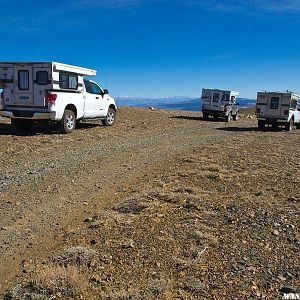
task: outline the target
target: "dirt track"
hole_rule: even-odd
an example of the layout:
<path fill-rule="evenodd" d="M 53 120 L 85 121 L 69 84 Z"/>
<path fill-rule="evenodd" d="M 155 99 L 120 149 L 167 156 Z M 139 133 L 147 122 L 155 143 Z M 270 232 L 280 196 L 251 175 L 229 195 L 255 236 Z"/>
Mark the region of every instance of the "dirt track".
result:
<path fill-rule="evenodd" d="M 294 156 L 297 152 L 300 139 L 300 131 L 287 132 L 256 132 L 256 120 L 244 118 L 228 124 L 221 122 L 204 122 L 197 113 L 170 111 L 152 111 L 143 109 L 123 108 L 119 110 L 117 126 L 106 128 L 95 123 L 84 123 L 71 135 L 56 134 L 55 129 L 36 128 L 31 136 L 17 136 L 10 124 L 0 123 L 1 144 L 0 209 L 0 251 L 1 267 L 0 290 L 4 291 L 15 283 L 31 278 L 40 264 L 48 264 L 48 258 L 70 246 L 96 244 L 96 250 L 99 256 L 109 255 L 116 243 L 127 249 L 133 247 L 138 253 L 126 256 L 127 250 L 110 254 L 123 260 L 110 263 L 114 270 L 103 271 L 98 263 L 88 275 L 91 282 L 97 281 L 95 274 L 105 273 L 116 274 L 108 286 L 85 291 L 85 299 L 93 299 L 91 295 L 109 299 L 126 299 L 130 296 L 140 299 L 150 298 L 173 299 L 179 297 L 186 299 L 205 299 L 210 295 L 215 299 L 228 299 L 243 286 L 237 299 L 246 295 L 253 297 L 279 295 L 280 286 L 299 284 L 300 271 L 296 264 L 299 241 L 299 199 L 295 189 L 299 188 L 299 163 Z M 147 252 L 148 265 L 156 263 L 165 271 L 163 278 L 153 279 L 149 285 L 149 276 L 142 276 L 143 270 L 153 272 L 153 267 L 130 266 L 129 260 L 138 259 L 144 250 L 139 248 L 142 243 L 144 247 L 165 248 L 160 257 Z M 208 220 L 198 228 L 183 229 L 182 219 L 191 219 L 191 214 Z M 195 230 L 203 233 L 203 246 L 187 237 L 185 230 Z M 87 226 L 93 221 L 105 225 L 97 239 Z M 127 224 L 132 233 L 121 232 L 114 224 L 119 221 Z M 200 255 L 202 250 L 204 259 L 198 267 L 193 265 L 193 255 Z M 187 251 L 191 264 L 187 267 L 181 256 Z M 140 199 L 143 208 L 132 212 L 133 207 L 140 207 L 131 198 Z M 268 268 L 266 261 L 273 250 L 275 257 Z M 159 241 L 152 241 L 147 231 L 161 237 Z M 132 280 L 120 280 L 130 274 Z M 170 246 L 165 246 L 165 238 L 170 241 Z M 179 260 L 170 266 L 172 258 Z M 125 219 L 132 214 L 139 217 Z M 140 279 L 134 279 L 134 271 Z M 182 212 L 182 207 L 186 207 L 187 212 Z M 158 223 L 151 227 L 153 220 Z M 140 246 L 132 246 L 128 241 Z M 285 266 L 278 270 L 284 261 Z M 234 290 L 235 281 L 239 283 Z M 264 279 L 266 286 L 261 286 Z M 108 242 L 110 237 L 114 242 Z"/>

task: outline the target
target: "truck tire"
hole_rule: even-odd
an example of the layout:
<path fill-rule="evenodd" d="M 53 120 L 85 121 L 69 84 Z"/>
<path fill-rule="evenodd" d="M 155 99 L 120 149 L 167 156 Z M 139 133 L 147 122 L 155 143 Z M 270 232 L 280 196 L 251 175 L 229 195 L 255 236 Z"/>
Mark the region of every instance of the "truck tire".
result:
<path fill-rule="evenodd" d="M 233 121 L 237 121 L 239 117 L 239 112 L 237 111 L 235 115 L 231 116 L 233 117 Z"/>
<path fill-rule="evenodd" d="M 294 123 L 292 117 L 289 122 L 286 123 L 285 127 L 286 131 L 291 131 L 293 129 Z"/>
<path fill-rule="evenodd" d="M 258 120 L 258 126 L 259 130 L 264 130 L 265 128 L 266 122 L 262 120 Z"/>
<path fill-rule="evenodd" d="M 59 123 L 60 131 L 65 134 L 69 134 L 70 133 L 75 129 L 76 125 L 76 118 L 74 112 L 71 110 L 66 109 L 63 115 L 62 119 Z"/>
<path fill-rule="evenodd" d="M 22 132 L 30 132 L 32 127 L 33 122 L 32 120 L 18 119 L 11 119 L 11 123 L 15 128 L 17 131 Z"/>
<path fill-rule="evenodd" d="M 209 117 L 207 113 L 203 113 L 203 118 L 206 122 L 207 121 Z"/>
<path fill-rule="evenodd" d="M 102 124 L 105 126 L 110 126 L 114 125 L 116 118 L 116 112 L 113 108 L 109 108 L 108 111 L 106 118 L 103 121 L 102 119 Z"/>
<path fill-rule="evenodd" d="M 226 117 L 225 115 L 225 120 L 226 122 L 230 122 L 232 119 L 232 115 L 230 111 Z"/>

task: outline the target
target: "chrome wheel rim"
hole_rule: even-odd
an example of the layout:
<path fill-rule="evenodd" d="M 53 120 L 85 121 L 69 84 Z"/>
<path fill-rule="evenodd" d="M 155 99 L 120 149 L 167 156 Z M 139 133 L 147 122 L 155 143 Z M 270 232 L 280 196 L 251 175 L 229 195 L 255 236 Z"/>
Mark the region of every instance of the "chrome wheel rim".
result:
<path fill-rule="evenodd" d="M 70 130 L 74 128 L 75 120 L 74 122 L 74 117 L 72 115 L 68 115 L 66 118 L 66 127 Z"/>
<path fill-rule="evenodd" d="M 109 112 L 107 116 L 107 121 L 110 125 L 111 124 L 114 122 L 115 118 L 114 113 L 113 112 Z"/>

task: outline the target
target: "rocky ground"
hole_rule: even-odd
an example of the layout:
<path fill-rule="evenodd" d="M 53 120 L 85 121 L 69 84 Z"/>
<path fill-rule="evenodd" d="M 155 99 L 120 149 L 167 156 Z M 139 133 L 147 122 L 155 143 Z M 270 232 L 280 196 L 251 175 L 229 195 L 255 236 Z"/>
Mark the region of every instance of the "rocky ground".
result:
<path fill-rule="evenodd" d="M 57 134 L 55 127 L 47 128 L 37 126 L 30 135 L 18 135 L 5 119 L 0 122 L 1 159 L 0 196 L 0 290 L 3 299 L 261 299 L 282 299 L 284 292 L 300 293 L 299 247 L 300 243 L 299 210 L 300 164 L 299 155 L 300 129 L 288 133 L 282 130 L 258 132 L 255 118 L 247 117 L 252 112 L 246 112 L 237 122 L 203 121 L 199 113 L 172 111 L 156 111 L 132 108 L 123 108 L 119 111 L 117 124 L 113 127 L 100 126 L 97 122 L 83 123 L 72 135 Z"/>

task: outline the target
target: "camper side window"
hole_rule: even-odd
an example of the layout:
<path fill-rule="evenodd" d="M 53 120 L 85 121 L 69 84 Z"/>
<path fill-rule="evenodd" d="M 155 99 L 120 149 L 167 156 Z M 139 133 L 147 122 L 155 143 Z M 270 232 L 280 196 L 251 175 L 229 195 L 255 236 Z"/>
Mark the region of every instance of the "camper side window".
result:
<path fill-rule="evenodd" d="M 47 85 L 48 83 L 48 72 L 46 71 L 38 71 L 36 74 L 36 83 L 39 85 Z"/>
<path fill-rule="evenodd" d="M 219 93 L 214 93 L 213 96 L 213 102 L 218 103 L 219 101 Z"/>
<path fill-rule="evenodd" d="M 227 94 L 223 94 L 222 101 L 229 101 L 230 96 Z"/>
<path fill-rule="evenodd" d="M 78 76 L 74 74 L 64 73 L 60 73 L 59 78 L 59 84 L 60 88 L 64 89 L 77 90 L 78 86 Z"/>
<path fill-rule="evenodd" d="M 271 99 L 270 108 L 273 109 L 278 109 L 279 103 L 279 98 L 277 97 L 272 97 Z"/>
<path fill-rule="evenodd" d="M 18 86 L 19 90 L 29 90 L 29 71 L 27 70 L 19 70 L 18 73 Z"/>

